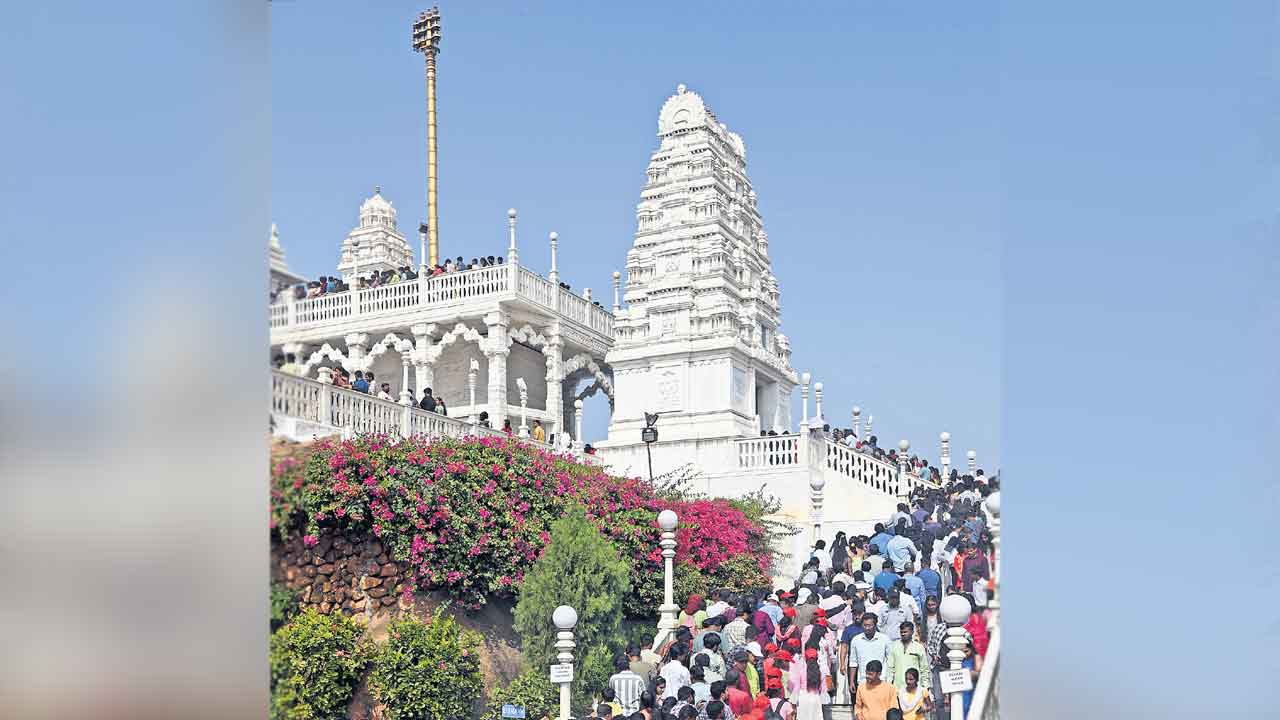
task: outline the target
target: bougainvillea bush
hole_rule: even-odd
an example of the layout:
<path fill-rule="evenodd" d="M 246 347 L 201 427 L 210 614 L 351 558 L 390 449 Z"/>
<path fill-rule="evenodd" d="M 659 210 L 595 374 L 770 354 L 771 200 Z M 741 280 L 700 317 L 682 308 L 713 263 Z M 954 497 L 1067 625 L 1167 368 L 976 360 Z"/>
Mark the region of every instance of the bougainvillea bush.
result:
<path fill-rule="evenodd" d="M 581 503 L 593 524 L 614 543 L 631 570 L 631 588 L 625 610 L 632 616 L 651 616 L 662 591 L 662 569 L 656 513 L 669 507 L 679 515 L 676 564 L 693 569 L 705 586 L 766 587 L 773 560 L 769 528 L 761 519 L 768 510 L 759 501 L 692 498 L 665 488 L 661 491 L 642 479 L 611 476 L 599 468 L 504 437 L 450 439 L 402 438 L 369 435 L 343 441 L 320 441 L 307 450 L 276 457 L 272 474 L 272 528 L 283 538 L 300 531 L 309 545 L 328 529 L 367 532 L 379 537 L 397 560 L 411 565 L 416 590 L 444 590 L 470 608 L 478 608 L 492 595 L 511 595 L 547 543 L 549 525 L 573 503 Z"/>

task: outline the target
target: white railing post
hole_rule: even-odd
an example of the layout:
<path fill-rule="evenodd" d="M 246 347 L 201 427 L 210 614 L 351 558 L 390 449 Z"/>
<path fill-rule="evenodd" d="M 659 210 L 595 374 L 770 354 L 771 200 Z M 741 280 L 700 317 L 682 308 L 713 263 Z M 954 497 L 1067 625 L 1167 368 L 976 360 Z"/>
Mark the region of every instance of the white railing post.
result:
<path fill-rule="evenodd" d="M 855 405 L 852 409 L 852 431 L 857 441 L 865 441 L 861 433 L 861 408 Z"/>
<path fill-rule="evenodd" d="M 940 454 L 941 475 L 942 483 L 945 487 L 950 471 L 950 433 L 945 431 L 940 434 L 941 447 Z"/>
<path fill-rule="evenodd" d="M 613 312 L 616 316 L 620 311 L 620 282 L 621 274 L 617 271 L 612 272 L 613 288 L 613 292 L 614 296 L 613 301 Z"/>
<path fill-rule="evenodd" d="M 823 489 L 826 484 L 820 467 L 816 473 L 810 467 L 811 507 L 811 521 L 813 525 L 813 531 L 812 544 L 816 545 L 817 541 L 822 538 L 822 527 Z"/>
<path fill-rule="evenodd" d="M 654 640 L 653 649 L 657 650 L 676 629 L 678 608 L 674 602 L 673 561 L 676 547 L 675 532 L 678 522 L 678 516 L 674 511 L 667 509 L 659 512 L 658 521 L 661 531 L 659 543 L 664 561 L 664 582 L 663 603 L 659 608 L 658 632 Z"/>
<path fill-rule="evenodd" d="M 508 273 L 507 285 L 510 292 L 516 292 L 518 289 L 518 273 L 519 269 L 517 245 L 516 240 L 516 224 L 517 212 L 515 208 L 510 208 L 508 212 L 510 243 L 507 255 Z"/>
<path fill-rule="evenodd" d="M 868 414 L 866 425 L 866 442 L 869 443 L 872 436 L 874 416 Z"/>
<path fill-rule="evenodd" d="M 908 474 L 909 476 L 909 462 L 907 453 L 911 445 L 908 440 L 904 439 L 899 442 L 898 469 L 898 475 L 899 485 L 897 495 L 902 496 L 909 495 Z"/>
<path fill-rule="evenodd" d="M 808 413 L 808 398 L 809 386 L 811 379 L 811 373 L 805 371 L 801 376 L 802 416 L 800 422 L 801 435 L 805 434 L 809 426 Z"/>
<path fill-rule="evenodd" d="M 944 642 L 948 650 L 947 655 L 951 670 L 961 670 L 965 654 L 964 649 L 968 642 L 966 638 L 967 632 L 963 626 L 970 616 L 972 608 L 963 595 L 954 594 L 944 597 L 940 606 L 940 614 L 948 626 Z M 963 704 L 963 691 L 950 692 L 950 720 L 965 720 Z"/>
<path fill-rule="evenodd" d="M 402 365 L 402 387 L 400 393 L 400 403 L 404 405 L 408 406 L 413 404 L 413 394 L 409 387 L 410 350 L 412 349 L 412 345 L 407 341 L 401 341 L 397 346 L 397 350 L 401 353 Z"/>
<path fill-rule="evenodd" d="M 476 407 L 476 400 L 475 396 L 477 377 L 479 366 L 478 362 L 473 356 L 469 361 L 468 381 L 470 402 L 470 413 L 467 421 L 474 425 L 479 423 L 478 415 Z"/>
<path fill-rule="evenodd" d="M 325 425 L 333 425 L 331 411 L 331 391 L 333 380 L 333 372 L 331 368 L 321 367 L 318 371 L 319 382 L 323 384 L 318 399 L 318 422 Z"/>
<path fill-rule="evenodd" d="M 577 620 L 577 613 L 571 606 L 561 605 L 553 611 L 553 622 L 558 630 L 555 645 L 557 652 L 557 662 L 561 665 L 568 665 L 572 671 L 573 651 L 576 646 L 572 630 Z M 559 683 L 559 720 L 569 720 L 570 716 L 571 687 L 572 679 Z"/>
<path fill-rule="evenodd" d="M 554 232 L 549 233 L 549 238 L 551 254 L 551 264 L 548 276 L 550 282 L 558 287 L 559 277 L 557 263 L 558 233 Z"/>
<path fill-rule="evenodd" d="M 822 406 L 823 390 L 823 384 L 820 382 L 816 382 L 813 387 L 814 391 L 815 405 L 815 426 L 821 430 L 826 424 Z"/>
<path fill-rule="evenodd" d="M 518 436 L 525 439 L 529 438 L 529 430 L 527 424 L 527 409 L 528 395 L 527 384 L 523 377 L 517 377 L 516 382 L 520 394 L 521 412 L 521 419 Z"/>
<path fill-rule="evenodd" d="M 968 474 L 976 477 L 977 464 L 976 461 L 976 451 L 972 450 L 967 451 L 968 469 Z"/>

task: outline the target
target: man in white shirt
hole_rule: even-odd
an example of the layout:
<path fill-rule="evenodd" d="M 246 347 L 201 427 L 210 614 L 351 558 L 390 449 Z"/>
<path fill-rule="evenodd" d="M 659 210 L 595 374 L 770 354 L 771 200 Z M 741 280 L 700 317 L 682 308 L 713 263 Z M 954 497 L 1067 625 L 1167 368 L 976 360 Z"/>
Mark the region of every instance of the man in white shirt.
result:
<path fill-rule="evenodd" d="M 377 396 L 380 399 L 394 401 L 394 397 L 390 393 L 390 387 L 389 383 L 382 383 L 381 388 Z"/>
<path fill-rule="evenodd" d="M 684 656 L 681 652 L 685 649 L 678 643 L 672 647 L 668 662 L 662 668 L 659 673 L 666 681 L 666 686 L 661 698 L 676 697 L 677 692 L 680 688 L 691 684 L 691 676 L 688 670 L 681 662 Z"/>
<path fill-rule="evenodd" d="M 709 604 L 706 610 L 706 618 L 722 616 L 729 608 L 729 603 L 721 599 L 722 595 L 721 589 L 712 589 L 708 595 Z"/>
<path fill-rule="evenodd" d="M 826 550 L 826 544 L 824 539 L 818 539 L 811 556 L 818 559 L 818 569 L 820 573 L 824 573 L 830 570 L 832 566 L 832 560 L 830 552 Z"/>

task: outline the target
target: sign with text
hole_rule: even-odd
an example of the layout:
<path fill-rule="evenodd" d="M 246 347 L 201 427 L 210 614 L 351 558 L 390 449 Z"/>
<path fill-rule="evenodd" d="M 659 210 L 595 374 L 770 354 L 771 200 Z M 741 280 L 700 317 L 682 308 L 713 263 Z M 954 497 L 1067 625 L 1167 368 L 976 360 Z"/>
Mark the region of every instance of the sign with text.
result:
<path fill-rule="evenodd" d="M 941 688 L 944 694 L 948 694 L 958 692 L 964 692 L 974 689 L 969 669 L 961 669 L 953 670 L 949 669 L 939 671 L 939 676 Z"/>
<path fill-rule="evenodd" d="M 550 666 L 550 682 L 555 683 L 569 683 L 573 681 L 573 666 L 570 664 L 556 664 Z"/>
<path fill-rule="evenodd" d="M 526 716 L 526 709 L 522 706 L 511 704 L 504 704 L 501 709 L 501 717 L 517 720 L 523 720 Z"/>

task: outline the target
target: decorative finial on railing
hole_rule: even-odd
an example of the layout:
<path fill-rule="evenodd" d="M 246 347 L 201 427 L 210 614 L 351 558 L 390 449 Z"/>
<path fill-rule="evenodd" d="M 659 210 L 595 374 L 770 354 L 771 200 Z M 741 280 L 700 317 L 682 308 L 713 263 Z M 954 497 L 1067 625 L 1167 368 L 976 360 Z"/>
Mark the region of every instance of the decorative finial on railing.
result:
<path fill-rule="evenodd" d="M 801 416 L 800 427 L 802 432 L 807 430 L 809 426 L 808 407 L 808 403 L 809 387 L 812 377 L 811 373 L 806 371 L 801 374 L 802 418 Z"/>
<path fill-rule="evenodd" d="M 551 263 L 548 278 L 553 283 L 558 284 L 559 278 L 557 263 L 558 235 L 556 231 L 549 232 L 549 239 L 551 254 Z"/>
<path fill-rule="evenodd" d="M 510 242 L 508 252 L 508 263 L 515 263 L 518 257 L 516 237 L 516 228 L 517 210 L 511 207 L 507 212 L 509 227 Z"/>
<path fill-rule="evenodd" d="M 854 435 L 859 441 L 863 441 L 864 439 L 861 434 L 861 408 L 855 405 L 852 409 L 852 430 Z"/>

